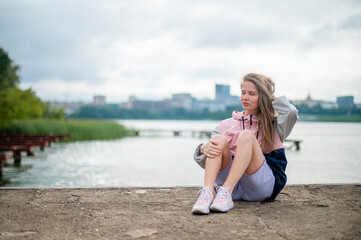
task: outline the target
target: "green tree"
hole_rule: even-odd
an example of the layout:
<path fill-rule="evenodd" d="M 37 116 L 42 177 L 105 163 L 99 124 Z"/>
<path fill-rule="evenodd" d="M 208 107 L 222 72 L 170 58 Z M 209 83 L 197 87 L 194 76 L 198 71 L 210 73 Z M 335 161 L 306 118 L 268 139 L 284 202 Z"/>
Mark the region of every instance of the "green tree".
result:
<path fill-rule="evenodd" d="M 19 119 L 42 118 L 44 109 L 44 106 L 40 99 L 35 96 L 35 95 L 30 88 L 24 91 L 17 88 L 7 88 L 7 89 L 0 91 L 0 122 L 8 122 L 14 119 Z"/>
<path fill-rule="evenodd" d="M 0 91 L 6 89 L 6 88 L 10 88 L 18 86 L 19 82 L 19 77 L 17 73 L 20 69 L 19 65 L 15 65 L 6 52 L 1 48 L 0 49 Z"/>
<path fill-rule="evenodd" d="M 0 48 L 0 124 L 6 123 L 14 119 L 19 119 L 42 118 L 44 110 L 44 105 L 31 89 L 23 90 L 19 89 L 18 87 L 20 80 L 17 72 L 19 71 L 20 67 L 14 64 L 10 58 L 7 52 Z"/>
<path fill-rule="evenodd" d="M 46 102 L 45 101 L 44 106 L 43 118 L 54 119 L 65 119 L 66 114 L 64 108 L 51 107 L 50 102 Z"/>

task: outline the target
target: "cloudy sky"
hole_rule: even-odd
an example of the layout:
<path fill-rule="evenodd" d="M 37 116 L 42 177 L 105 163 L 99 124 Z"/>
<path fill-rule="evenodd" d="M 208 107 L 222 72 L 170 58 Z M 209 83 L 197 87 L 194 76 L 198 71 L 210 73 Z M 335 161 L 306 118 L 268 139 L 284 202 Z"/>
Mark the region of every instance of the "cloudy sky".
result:
<path fill-rule="evenodd" d="M 361 102 L 361 1 L 355 0 L 266 0 L 262 1 L 246 0 L 221 1 L 209 0 L 200 1 L 190 0 L 107 0 L 101 1 L 81 0 L 0 0 L 0 45 L 21 68 L 21 88 L 25 89 L 31 87 L 42 100 L 61 101 L 91 101 L 94 94 L 106 95 L 107 102 L 116 103 L 126 101 L 131 94 L 141 99 L 161 99 L 171 97 L 172 93 L 189 93 L 198 98 L 214 98 L 214 84 L 230 84 L 232 95 L 239 95 L 239 83 L 242 76 L 249 72 L 263 73 L 276 81 L 276 95 L 285 95 L 291 99 L 304 99 L 309 92 L 314 99 L 335 101 L 337 96 L 354 95 L 356 102 Z"/>

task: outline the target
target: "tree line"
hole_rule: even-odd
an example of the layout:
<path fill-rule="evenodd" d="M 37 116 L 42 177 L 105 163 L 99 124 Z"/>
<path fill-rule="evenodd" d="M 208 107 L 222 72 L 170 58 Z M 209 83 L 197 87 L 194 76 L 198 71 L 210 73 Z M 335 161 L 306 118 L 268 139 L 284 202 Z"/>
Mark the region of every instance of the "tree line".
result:
<path fill-rule="evenodd" d="M 227 107 L 225 111 L 212 112 L 207 109 L 203 109 L 202 111 L 188 111 L 183 108 L 174 108 L 162 111 L 154 111 L 135 109 L 129 109 L 119 108 L 115 103 L 102 106 L 90 105 L 84 106 L 77 111 L 69 115 L 70 118 L 79 118 L 102 119 L 169 119 L 192 120 L 202 120 L 206 119 L 213 120 L 222 120 L 231 117 L 233 111 L 243 111 L 242 106 L 233 106 Z M 348 115 L 361 115 L 361 109 L 351 108 L 353 109 L 323 109 L 320 104 L 309 108 L 306 104 L 302 105 L 295 105 L 299 111 L 299 114 L 322 115 L 333 115 L 337 116 Z"/>
<path fill-rule="evenodd" d="M 154 111 L 135 109 L 128 109 L 120 108 L 115 104 L 110 104 L 102 106 L 96 106 L 92 105 L 84 106 L 77 111 L 69 115 L 70 118 L 75 118 L 110 119 L 169 119 L 192 120 L 200 120 L 205 119 L 216 120 L 223 119 L 231 117 L 232 111 L 236 109 L 241 111 L 240 107 L 228 107 L 226 111 L 222 111 L 212 112 L 207 109 L 200 111 L 188 111 L 183 108 L 172 108 L 167 110 L 161 111 Z"/>

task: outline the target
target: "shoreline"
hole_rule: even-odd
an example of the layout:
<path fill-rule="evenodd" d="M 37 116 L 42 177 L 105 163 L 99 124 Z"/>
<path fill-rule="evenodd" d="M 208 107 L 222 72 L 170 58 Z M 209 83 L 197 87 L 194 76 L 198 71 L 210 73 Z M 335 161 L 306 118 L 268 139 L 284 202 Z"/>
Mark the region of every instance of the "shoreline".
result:
<path fill-rule="evenodd" d="M 154 190 L 160 189 L 164 189 L 185 188 L 201 188 L 201 185 L 183 186 L 179 185 L 181 186 L 93 186 L 71 187 L 10 187 L 2 186 L 1 185 L 0 190 L 47 190 L 51 189 L 58 190 L 65 189 L 63 190 L 70 189 L 78 190 L 83 189 L 107 189 L 111 190 L 118 189 L 156 189 Z M 328 186 L 360 186 L 361 188 L 361 183 L 311 183 L 309 184 L 286 184 L 285 188 L 286 187 L 292 187 L 313 186 L 317 187 Z"/>

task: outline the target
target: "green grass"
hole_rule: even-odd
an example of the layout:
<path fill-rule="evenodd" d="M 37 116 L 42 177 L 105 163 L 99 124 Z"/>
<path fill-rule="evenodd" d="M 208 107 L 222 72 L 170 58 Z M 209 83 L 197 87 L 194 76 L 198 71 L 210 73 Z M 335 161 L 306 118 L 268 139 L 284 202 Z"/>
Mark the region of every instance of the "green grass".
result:
<path fill-rule="evenodd" d="M 132 135 L 132 132 L 128 130 L 123 126 L 114 122 L 103 120 L 43 120 L 15 120 L 10 123 L 0 127 L 0 132 L 22 133 L 27 134 L 71 134 L 71 137 L 66 139 L 65 141 L 99 140 L 114 139 L 121 138 L 125 136 Z"/>

